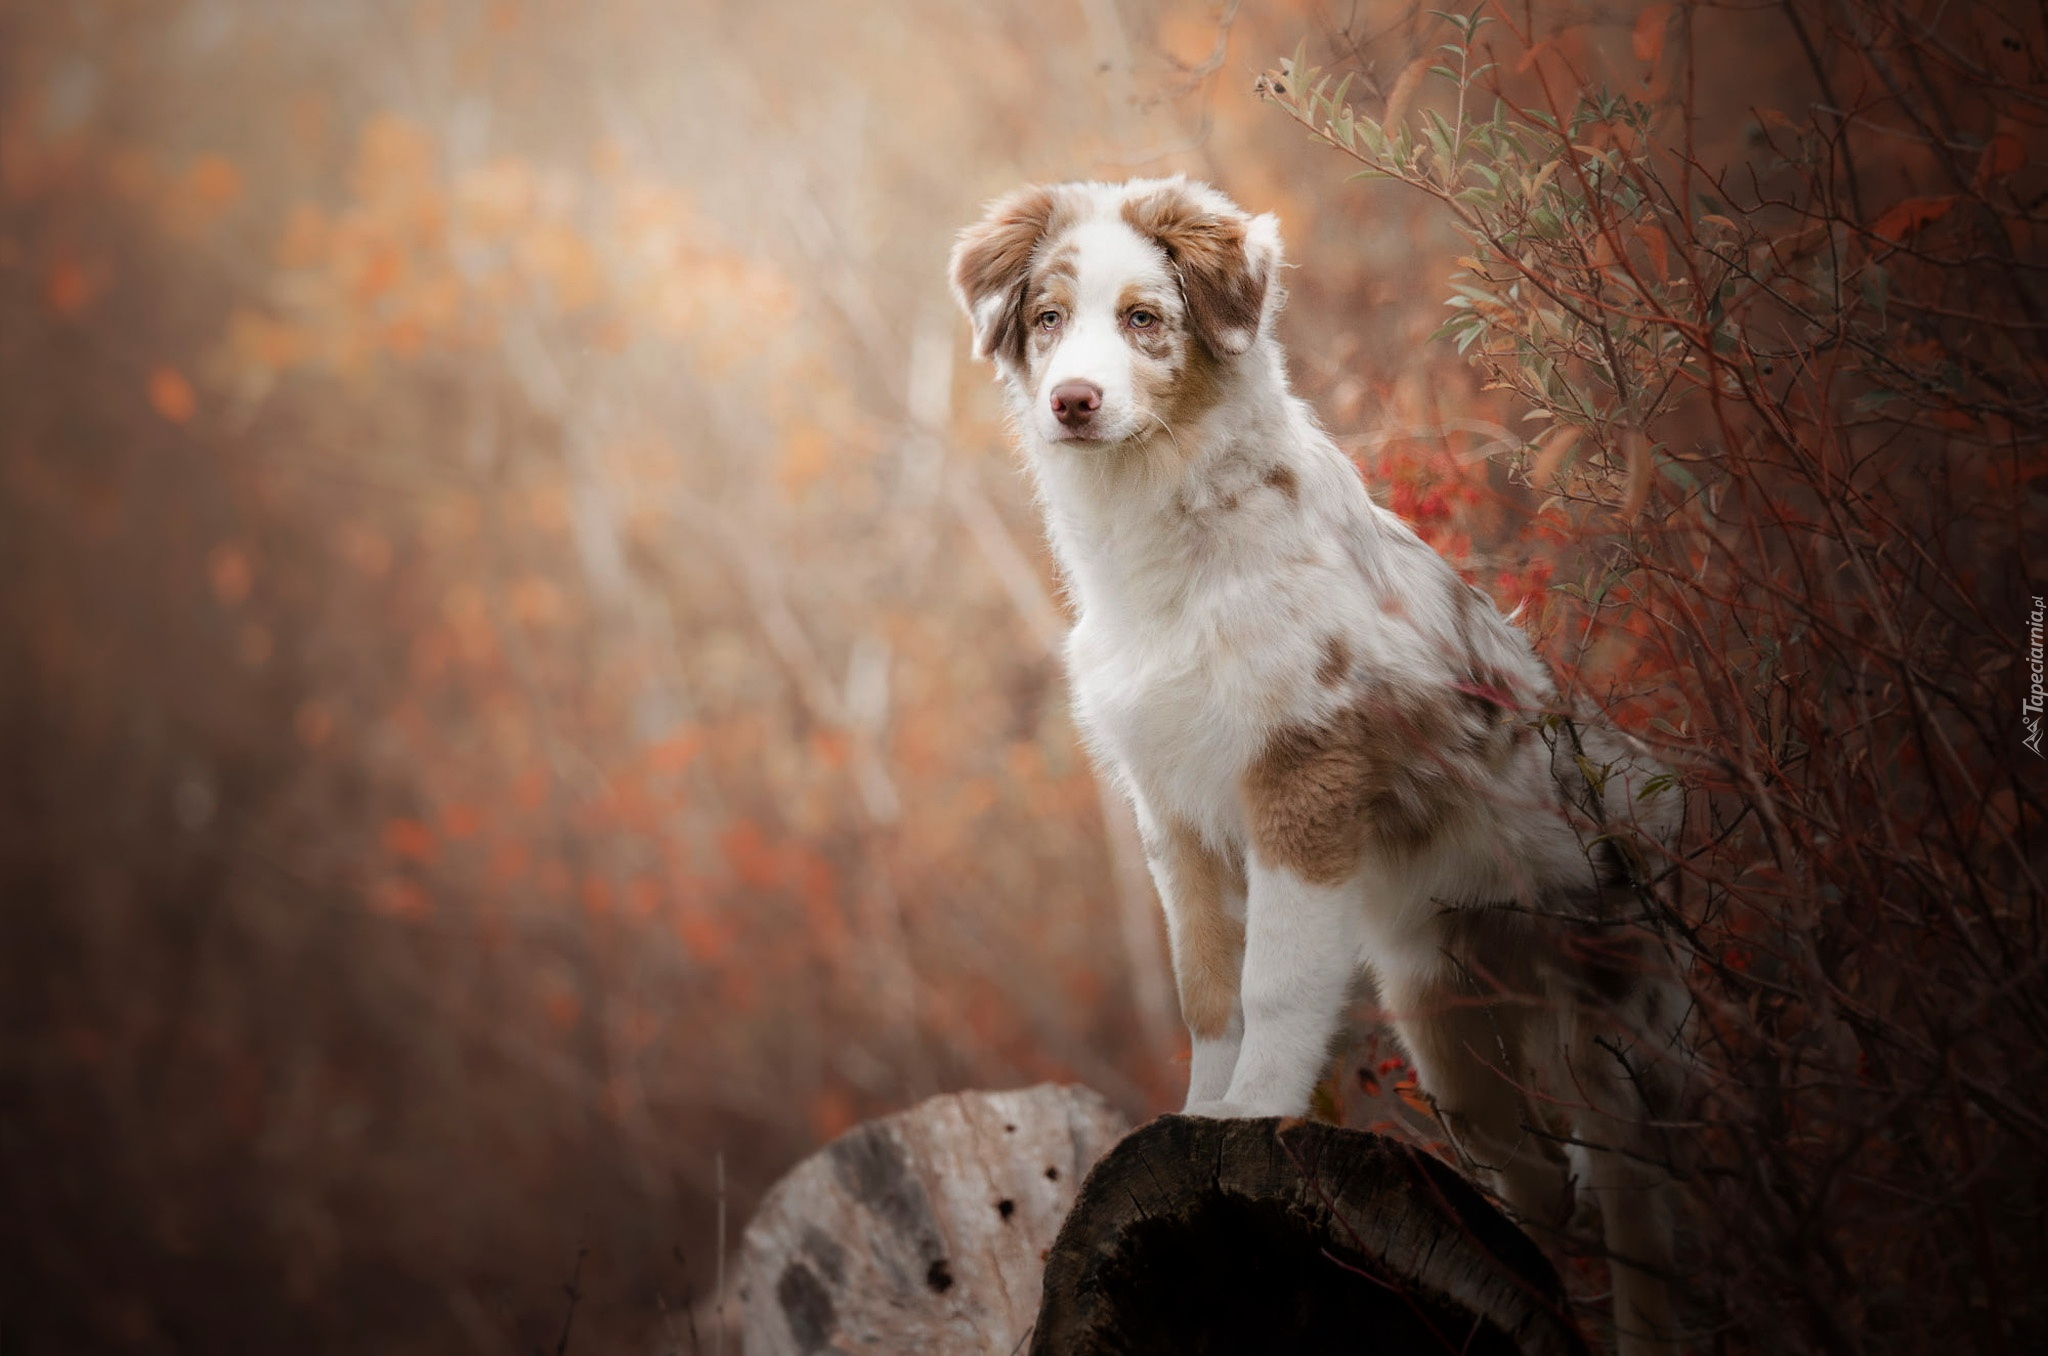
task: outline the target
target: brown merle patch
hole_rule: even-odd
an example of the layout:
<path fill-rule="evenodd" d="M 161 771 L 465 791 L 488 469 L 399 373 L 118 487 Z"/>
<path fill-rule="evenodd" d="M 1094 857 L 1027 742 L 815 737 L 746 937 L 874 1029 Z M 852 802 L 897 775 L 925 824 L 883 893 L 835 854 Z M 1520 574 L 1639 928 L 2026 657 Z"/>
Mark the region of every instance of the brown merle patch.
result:
<path fill-rule="evenodd" d="M 1021 361 L 1026 330 L 1023 308 L 1025 285 L 1040 242 L 1064 229 L 1075 211 L 1071 196 L 1057 187 L 1029 186 L 994 202 L 984 219 L 960 233 L 949 270 L 956 294 L 976 324 L 976 354 L 984 359 L 1004 355 Z M 1001 307 L 983 324 L 984 307 L 993 300 L 1001 300 Z"/>
<path fill-rule="evenodd" d="M 1141 357 L 1133 376 L 1141 400 L 1170 428 L 1177 431 L 1215 407 L 1223 397 L 1222 368 L 1218 360 L 1179 323 L 1166 328 L 1166 333 L 1157 343 L 1161 351 L 1157 355 L 1146 345 L 1138 347 Z"/>
<path fill-rule="evenodd" d="M 1318 683 L 1326 687 L 1335 687 L 1341 684 L 1349 672 L 1351 661 L 1350 649 L 1343 637 L 1333 634 L 1324 638 L 1322 659 L 1315 676 Z"/>
<path fill-rule="evenodd" d="M 1224 903 L 1229 894 L 1244 891 L 1243 863 L 1210 847 L 1192 827 L 1175 821 L 1155 847 L 1166 882 L 1175 975 L 1184 1020 L 1192 1034 L 1204 1040 L 1222 1036 L 1234 1013 L 1238 995 L 1244 944 L 1244 923 L 1229 914 Z"/>
<path fill-rule="evenodd" d="M 1263 858 L 1316 883 L 1336 883 L 1354 870 L 1369 843 L 1398 853 L 1420 849 L 1466 811 L 1489 783 L 1501 748 L 1490 722 L 1478 719 L 1456 692 L 1402 693 L 1380 689 L 1366 692 L 1323 724 L 1293 726 L 1275 732 L 1244 778 L 1243 789 L 1254 845 Z"/>
<path fill-rule="evenodd" d="M 1266 471 L 1262 479 L 1263 484 L 1279 493 L 1293 503 L 1299 501 L 1299 481 L 1295 472 L 1283 464 L 1275 464 Z"/>
<path fill-rule="evenodd" d="M 1248 222 L 1243 216 L 1214 213 L 1182 186 L 1169 186 L 1123 204 L 1123 219 L 1139 233 L 1160 243 L 1180 276 L 1192 327 L 1207 347 L 1221 357 L 1240 353 L 1257 332 L 1270 280 L 1265 268 L 1253 266 L 1245 246 Z M 1232 342 L 1232 335 L 1242 336 L 1242 342 Z"/>

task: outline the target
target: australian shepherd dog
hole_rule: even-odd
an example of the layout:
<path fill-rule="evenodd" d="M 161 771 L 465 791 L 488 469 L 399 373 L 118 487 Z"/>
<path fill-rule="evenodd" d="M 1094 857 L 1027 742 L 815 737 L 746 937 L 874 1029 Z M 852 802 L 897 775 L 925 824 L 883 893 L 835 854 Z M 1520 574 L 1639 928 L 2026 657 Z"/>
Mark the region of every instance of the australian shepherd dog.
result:
<path fill-rule="evenodd" d="M 980 357 L 995 364 L 1075 614 L 1065 653 L 1075 714 L 1094 755 L 1132 800 L 1165 914 L 1179 1001 L 1193 1044 L 1186 1114 L 1215 1117 L 1297 1116 L 1307 1111 L 1357 975 L 1365 971 L 1457 1150 L 1538 1231 L 1562 1225 L 1577 1200 L 1597 1203 L 1615 1281 L 1617 1330 L 1625 1353 L 1673 1350 L 1668 1298 L 1673 1188 L 1661 1146 L 1681 1085 L 1685 990 L 1645 916 L 1680 813 L 1667 779 L 1614 729 L 1563 714 L 1553 679 L 1524 636 L 1398 517 L 1375 503 L 1360 472 L 1290 389 L 1274 327 L 1283 255 L 1275 218 L 1250 215 L 1208 186 L 1173 178 L 1025 188 L 997 201 L 956 242 L 950 276 Z"/>

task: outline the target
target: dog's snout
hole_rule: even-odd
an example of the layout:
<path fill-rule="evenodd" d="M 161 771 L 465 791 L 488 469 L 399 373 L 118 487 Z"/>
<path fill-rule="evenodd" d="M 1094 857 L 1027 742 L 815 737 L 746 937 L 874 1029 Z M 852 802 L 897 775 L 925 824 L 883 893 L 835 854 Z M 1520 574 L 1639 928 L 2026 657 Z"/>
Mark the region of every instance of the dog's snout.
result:
<path fill-rule="evenodd" d="M 1088 422 L 1100 407 L 1103 393 L 1100 387 L 1091 382 L 1074 381 L 1062 383 L 1052 389 L 1050 396 L 1051 407 L 1055 416 L 1064 426 L 1077 427 Z"/>

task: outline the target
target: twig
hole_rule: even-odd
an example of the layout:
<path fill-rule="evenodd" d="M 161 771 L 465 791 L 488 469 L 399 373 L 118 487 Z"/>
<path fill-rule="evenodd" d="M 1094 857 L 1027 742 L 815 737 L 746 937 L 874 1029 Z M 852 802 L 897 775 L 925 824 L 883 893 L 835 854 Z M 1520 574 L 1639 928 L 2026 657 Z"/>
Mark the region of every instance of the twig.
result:
<path fill-rule="evenodd" d="M 556 1356 L 567 1356 L 575 1313 L 582 1294 L 580 1287 L 581 1270 L 589 1250 L 586 1242 L 579 1241 L 575 1264 L 569 1282 L 563 1287 L 568 1303 L 559 1337 L 554 1350 Z"/>
<path fill-rule="evenodd" d="M 714 1332 L 714 1356 L 723 1356 L 726 1321 L 726 1283 L 727 1205 L 725 1165 L 724 1155 L 721 1149 L 714 1154 L 714 1164 L 716 1199 L 716 1235 L 717 1239 L 715 1312 L 718 1320 Z"/>

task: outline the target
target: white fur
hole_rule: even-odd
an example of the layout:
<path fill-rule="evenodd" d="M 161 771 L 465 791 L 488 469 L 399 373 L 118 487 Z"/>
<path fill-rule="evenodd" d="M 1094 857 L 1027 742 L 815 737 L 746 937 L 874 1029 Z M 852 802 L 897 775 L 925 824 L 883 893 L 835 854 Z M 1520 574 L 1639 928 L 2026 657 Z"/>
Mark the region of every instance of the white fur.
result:
<path fill-rule="evenodd" d="M 1034 432 L 1046 442 L 1067 441 L 1071 435 L 1051 413 L 1050 392 L 1067 380 L 1089 380 L 1103 390 L 1103 404 L 1094 438 L 1119 443 L 1145 431 L 1132 384 L 1132 353 L 1122 334 L 1116 311 L 1117 296 L 1126 282 L 1144 277 L 1166 286 L 1171 281 L 1158 250 L 1120 220 L 1093 220 L 1076 229 L 1069 238 L 1076 246 L 1079 266 L 1076 304 L 1036 388 Z"/>

